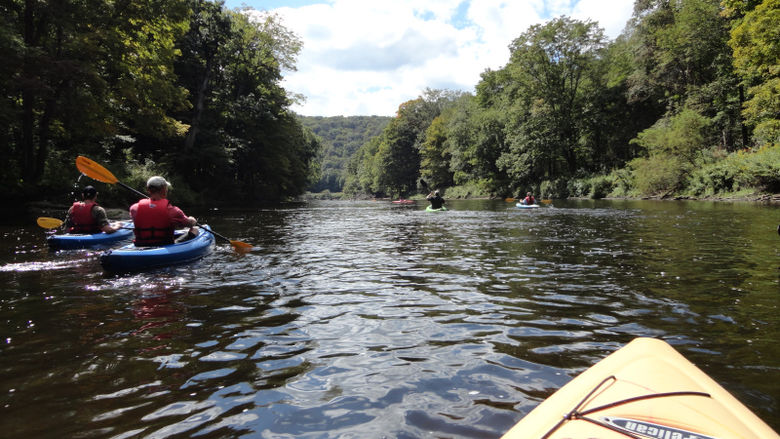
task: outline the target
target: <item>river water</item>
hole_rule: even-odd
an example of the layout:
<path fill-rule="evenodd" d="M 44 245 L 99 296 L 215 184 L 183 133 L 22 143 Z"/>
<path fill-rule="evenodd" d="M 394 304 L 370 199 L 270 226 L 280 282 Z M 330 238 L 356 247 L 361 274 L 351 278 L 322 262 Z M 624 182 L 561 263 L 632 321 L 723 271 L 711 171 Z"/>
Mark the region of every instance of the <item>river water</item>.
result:
<path fill-rule="evenodd" d="M 632 201 L 557 201 L 536 211 L 522 211 L 500 200 L 448 201 L 450 212 L 424 212 L 422 204 L 409 207 L 378 201 L 321 201 L 266 209 L 209 211 L 197 215 L 223 235 L 254 244 L 256 249 L 243 257 L 221 243 L 211 255 L 193 264 L 155 272 L 121 276 L 103 274 L 94 251 L 48 252 L 43 233 L 30 218 L 24 225 L 0 227 L 0 408 L 0 437 L 133 438 L 137 437 L 390 438 L 497 438 L 540 402 L 580 372 L 639 335 L 663 338 L 725 387 L 776 430 L 780 429 L 780 266 L 779 207 L 740 203 Z"/>

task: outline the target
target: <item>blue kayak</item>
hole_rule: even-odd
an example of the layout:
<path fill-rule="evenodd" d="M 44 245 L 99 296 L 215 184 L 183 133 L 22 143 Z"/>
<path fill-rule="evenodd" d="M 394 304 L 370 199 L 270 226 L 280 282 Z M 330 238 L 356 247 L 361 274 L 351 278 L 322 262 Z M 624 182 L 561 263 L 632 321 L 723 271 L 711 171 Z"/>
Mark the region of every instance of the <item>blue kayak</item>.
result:
<path fill-rule="evenodd" d="M 201 225 L 201 229 L 196 237 L 186 241 L 167 245 L 146 247 L 136 247 L 133 243 L 112 250 L 108 250 L 100 256 L 100 263 L 106 271 L 116 273 L 141 271 L 156 268 L 161 268 L 194 261 L 208 254 L 212 251 L 215 241 L 214 235 L 209 232 L 210 228 L 208 225 Z"/>
<path fill-rule="evenodd" d="M 82 249 L 105 248 L 109 247 L 116 243 L 133 238 L 133 222 L 121 222 L 122 228 L 110 234 L 102 232 L 93 234 L 72 234 L 70 233 L 58 235 L 52 235 L 47 238 L 47 242 L 50 248 L 54 250 L 67 250 Z"/>
<path fill-rule="evenodd" d="M 516 206 L 517 208 L 524 209 L 533 209 L 541 207 L 537 204 L 528 205 L 520 203 L 517 203 Z"/>
<path fill-rule="evenodd" d="M 447 211 L 447 208 L 443 206 L 439 208 L 435 209 L 430 205 L 428 206 L 427 206 L 425 210 L 429 212 L 434 212 Z"/>

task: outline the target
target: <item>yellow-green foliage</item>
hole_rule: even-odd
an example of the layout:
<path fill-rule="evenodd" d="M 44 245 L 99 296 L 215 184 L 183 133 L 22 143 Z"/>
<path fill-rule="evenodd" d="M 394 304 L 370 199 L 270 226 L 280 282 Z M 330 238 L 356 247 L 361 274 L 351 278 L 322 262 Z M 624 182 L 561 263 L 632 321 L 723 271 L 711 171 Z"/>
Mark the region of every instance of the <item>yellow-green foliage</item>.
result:
<path fill-rule="evenodd" d="M 170 175 L 165 171 L 163 166 L 147 158 L 143 163 L 133 160 L 128 160 L 126 169 L 129 174 L 124 178 L 117 176 L 122 182 L 133 188 L 145 193 L 146 182 L 150 176 L 160 175 L 170 182 L 172 186 L 168 196 L 176 205 L 190 205 L 199 203 L 201 201 L 196 193 L 194 193 L 185 181 L 174 175 Z M 130 194 L 130 200 L 137 196 Z"/>
<path fill-rule="evenodd" d="M 681 162 L 674 156 L 658 154 L 647 158 L 640 158 L 632 160 L 629 165 L 633 172 L 636 190 L 642 195 L 652 196 L 653 195 L 662 195 L 679 186 L 682 176 L 682 171 Z"/>
<path fill-rule="evenodd" d="M 710 124 L 709 119 L 690 109 L 683 109 L 681 112 L 670 117 L 661 119 L 652 127 L 640 132 L 632 142 L 638 144 L 646 149 L 650 156 L 659 155 L 672 155 L 678 157 L 677 161 L 683 161 L 690 166 L 695 165 L 700 158 L 702 151 L 706 149 L 706 131 Z"/>
<path fill-rule="evenodd" d="M 485 182 L 478 182 L 475 184 L 470 184 L 454 186 L 447 189 L 444 195 L 445 198 L 454 199 L 479 198 L 492 196 L 487 189 L 485 189 Z"/>
<path fill-rule="evenodd" d="M 546 180 L 541 183 L 539 192 L 539 196 L 543 199 L 566 198 L 570 195 L 567 186 L 567 180 L 562 178 L 554 180 Z"/>
<path fill-rule="evenodd" d="M 780 192 L 780 144 L 766 145 L 755 151 L 746 150 L 733 153 L 722 160 L 702 167 L 695 172 L 691 177 L 688 190 L 691 194 L 701 196 L 721 195 L 751 188 L 776 193 Z"/>
<path fill-rule="evenodd" d="M 780 0 L 763 0 L 751 11 L 747 12 L 744 17 L 732 30 L 729 43 L 733 50 L 733 63 L 737 72 L 751 86 L 748 90 L 748 99 L 744 106 L 743 114 L 747 123 L 755 127 L 755 138 L 760 144 L 780 142 L 780 124 L 777 116 L 780 109 L 780 49 L 778 38 L 778 28 L 780 28 Z M 731 11 L 727 7 L 726 12 Z"/>

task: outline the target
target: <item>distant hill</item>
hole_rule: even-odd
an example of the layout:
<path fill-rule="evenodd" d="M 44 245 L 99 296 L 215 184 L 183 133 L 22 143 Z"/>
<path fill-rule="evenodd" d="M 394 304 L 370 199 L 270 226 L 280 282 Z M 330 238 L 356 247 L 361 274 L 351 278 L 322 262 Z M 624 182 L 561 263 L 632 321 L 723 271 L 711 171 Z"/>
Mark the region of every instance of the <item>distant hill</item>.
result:
<path fill-rule="evenodd" d="M 320 192 L 327 189 L 332 192 L 341 192 L 343 187 L 347 163 L 356 150 L 370 139 L 379 135 L 392 118 L 383 116 L 337 116 L 333 117 L 311 116 L 297 116 L 302 124 L 312 130 L 322 141 L 323 148 L 322 155 L 322 178 L 313 186 L 309 190 L 313 192 Z"/>

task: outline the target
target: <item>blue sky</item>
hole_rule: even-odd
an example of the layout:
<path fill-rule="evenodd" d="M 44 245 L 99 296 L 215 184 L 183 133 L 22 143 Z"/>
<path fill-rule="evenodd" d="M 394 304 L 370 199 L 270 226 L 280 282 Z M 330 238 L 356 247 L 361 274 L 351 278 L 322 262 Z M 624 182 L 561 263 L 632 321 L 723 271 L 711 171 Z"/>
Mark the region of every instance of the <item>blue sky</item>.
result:
<path fill-rule="evenodd" d="M 508 60 L 510 43 L 530 26 L 563 15 L 583 20 L 588 19 L 598 22 L 609 37 L 614 38 L 621 32 L 632 12 L 634 0 L 321 0 L 228 0 L 225 4 L 228 8 L 251 7 L 250 14 L 261 14 L 267 11 L 280 15 L 283 24 L 303 41 L 303 48 L 297 60 L 297 71 L 285 72 L 284 86 L 291 92 L 303 95 L 306 100 L 292 108 L 300 114 L 313 116 L 394 115 L 401 103 L 417 97 L 427 88 L 460 90 L 473 92 L 483 70 L 501 68 Z"/>

